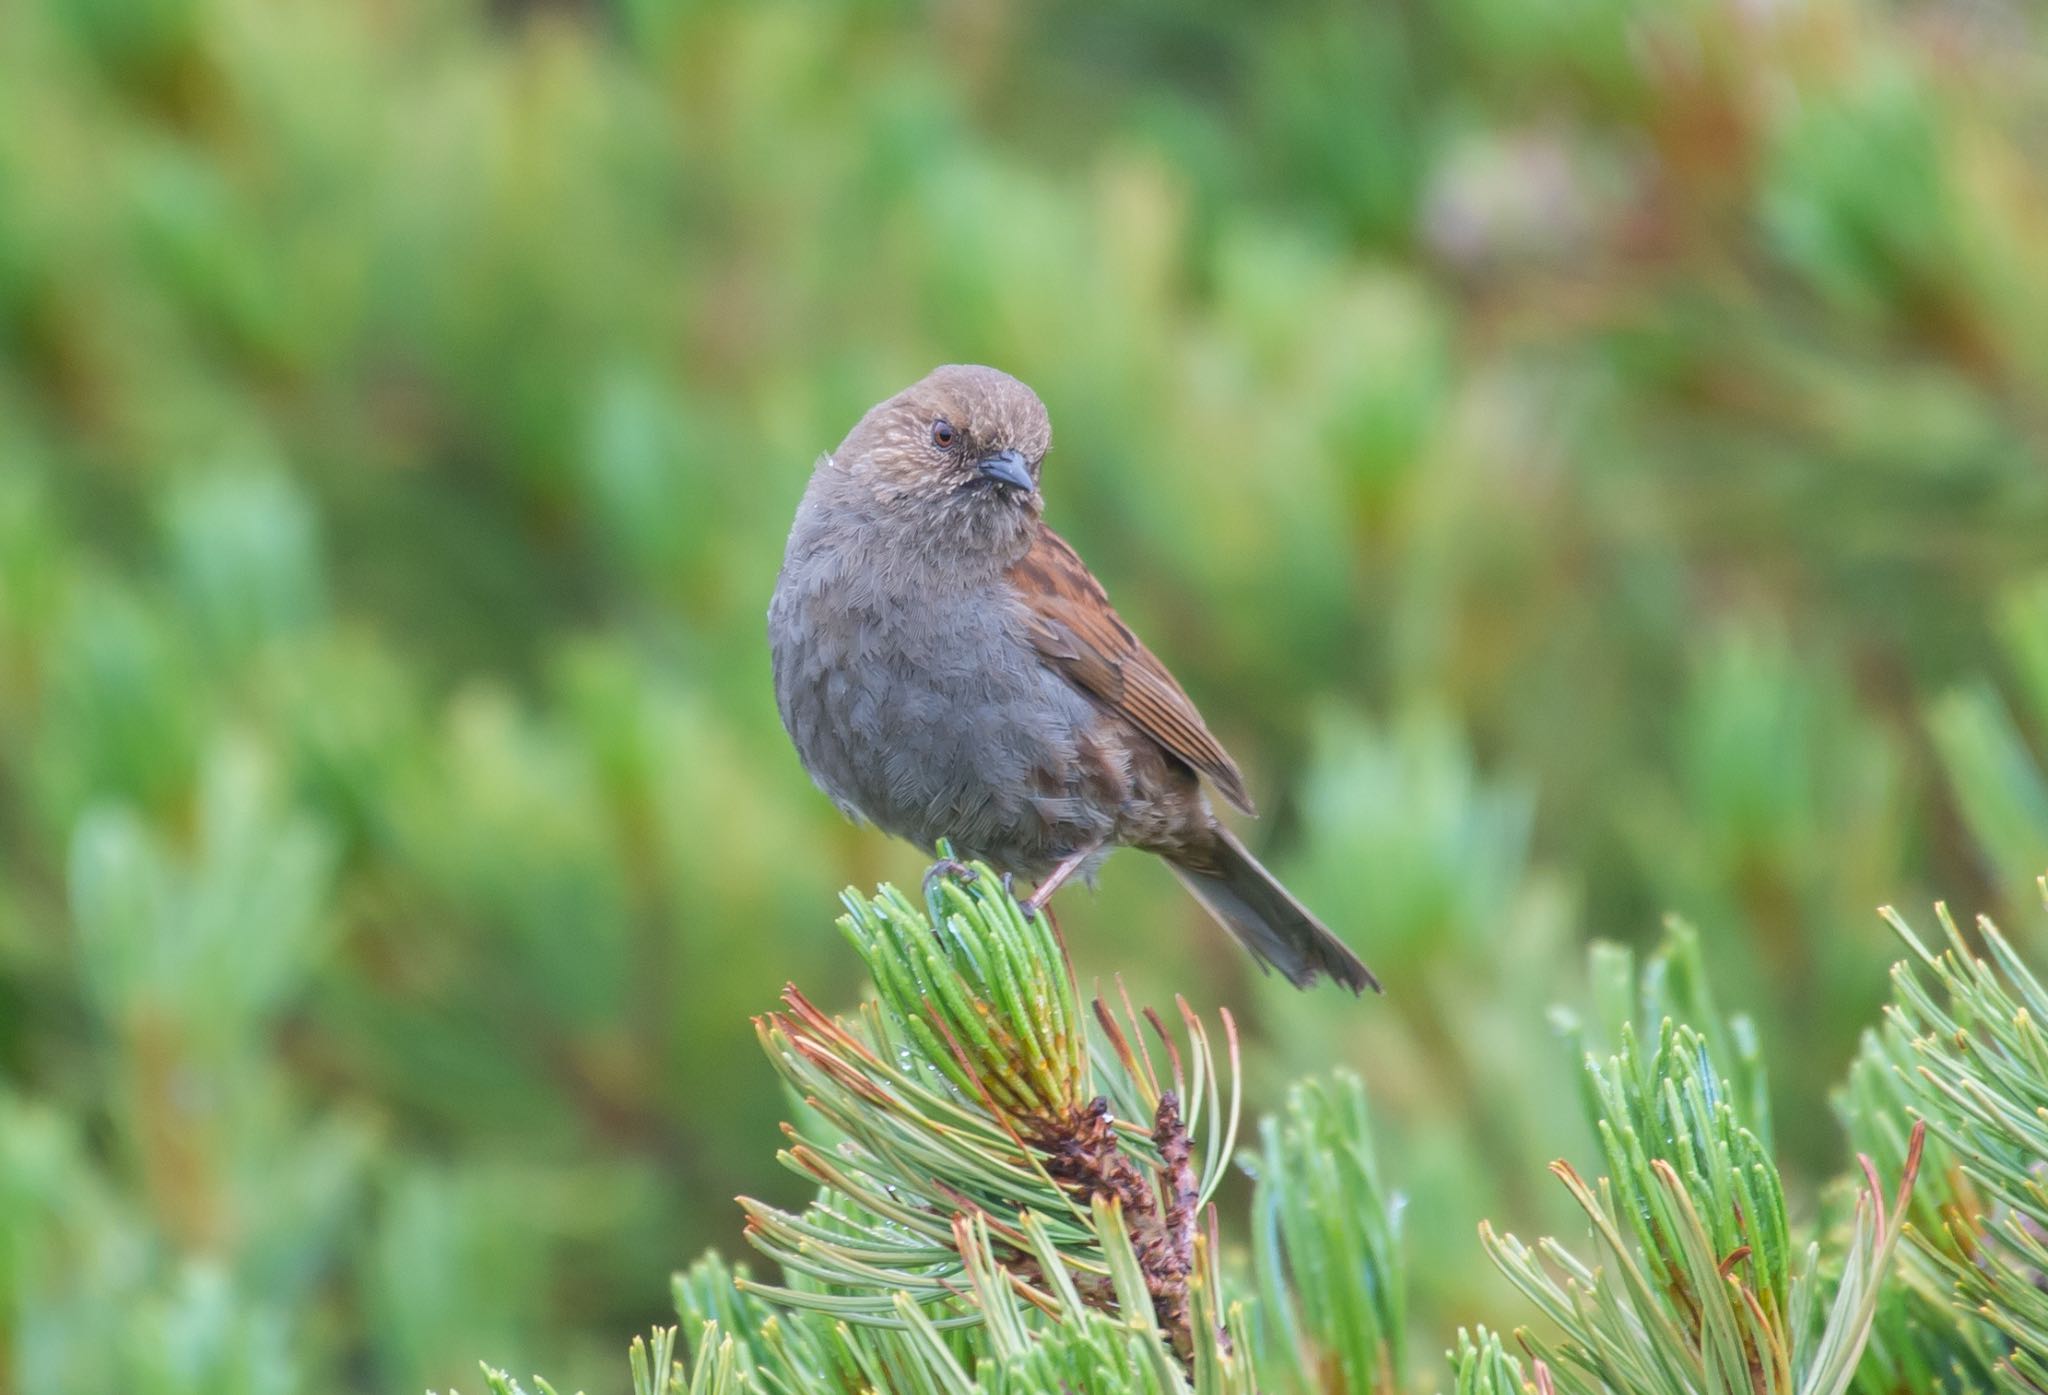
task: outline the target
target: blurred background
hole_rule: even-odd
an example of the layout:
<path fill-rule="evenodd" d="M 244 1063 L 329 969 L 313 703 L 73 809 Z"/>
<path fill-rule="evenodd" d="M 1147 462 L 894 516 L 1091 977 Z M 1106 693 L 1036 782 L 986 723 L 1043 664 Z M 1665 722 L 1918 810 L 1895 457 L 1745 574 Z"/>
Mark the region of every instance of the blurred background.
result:
<path fill-rule="evenodd" d="M 943 361 L 989 361 L 1033 383 L 1054 416 L 1048 511 L 1200 702 L 1268 812 L 1247 836 L 1389 982 L 1376 1002 L 1264 982 L 1150 860 L 1131 855 L 1058 906 L 1082 973 L 1241 1015 L 1254 1111 L 1291 1075 L 1341 1060 L 1367 1076 L 1415 1257 L 1417 1349 L 1439 1351 L 1456 1323 L 1521 1317 L 1472 1238 L 1480 1216 L 1525 1231 L 1562 1223 L 1542 1163 L 1589 1152 L 1548 1008 L 1581 997 L 1588 938 L 1647 939 L 1668 911 L 1697 924 L 1724 1001 L 1756 1014 L 1800 1213 L 1844 1153 L 1825 1101 L 1886 988 L 1881 902 L 1989 911 L 2048 953 L 2032 876 L 2048 864 L 2048 500 L 2048 62 L 2038 10 L 1995 0 L 1284 0 L 1276 4 L 657 0 L 15 0 L 0 7 L 0 1391 L 239 1395 L 476 1385 L 475 1359 L 611 1389 L 625 1337 L 667 1312 L 666 1275 L 708 1243 L 741 1251 L 733 1193 L 798 1196 L 771 1160 L 785 1108 L 748 1022 L 792 978 L 835 1007 L 861 987 L 831 921 L 842 884 L 916 878 L 920 855 L 841 822 L 788 750 L 769 693 L 763 610 L 808 468 L 870 404 Z"/>

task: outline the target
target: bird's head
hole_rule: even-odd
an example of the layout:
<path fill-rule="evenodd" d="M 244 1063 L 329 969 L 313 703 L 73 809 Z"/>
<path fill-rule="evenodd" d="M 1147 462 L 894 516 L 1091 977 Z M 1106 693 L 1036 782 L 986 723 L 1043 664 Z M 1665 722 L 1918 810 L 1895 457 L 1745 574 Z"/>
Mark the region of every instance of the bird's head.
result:
<path fill-rule="evenodd" d="M 997 369 L 971 365 L 947 365 L 871 409 L 831 456 L 833 465 L 881 506 L 882 517 L 941 547 L 1021 556 L 1043 508 L 1038 485 L 1043 458 L 1052 443 L 1047 409 L 1028 385 Z"/>

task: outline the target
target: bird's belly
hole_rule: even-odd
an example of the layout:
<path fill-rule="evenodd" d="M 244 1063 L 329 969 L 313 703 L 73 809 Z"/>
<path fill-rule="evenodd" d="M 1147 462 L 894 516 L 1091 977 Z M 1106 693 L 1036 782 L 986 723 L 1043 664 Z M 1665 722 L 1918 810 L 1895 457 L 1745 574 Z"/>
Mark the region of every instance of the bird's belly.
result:
<path fill-rule="evenodd" d="M 846 810 L 929 851 L 943 837 L 962 855 L 981 857 L 1019 876 L 1036 877 L 1068 853 L 1108 838 L 1115 822 L 1115 771 L 1104 771 L 1090 734 L 1101 721 L 1100 710 L 1051 672 L 996 617 L 969 609 L 956 616 L 933 615 L 930 605 L 910 632 L 881 615 L 864 624 L 813 626 L 809 633 L 825 638 L 807 654 L 782 657 L 778 665 L 804 669 L 813 702 L 783 705 L 799 750 L 814 779 Z"/>

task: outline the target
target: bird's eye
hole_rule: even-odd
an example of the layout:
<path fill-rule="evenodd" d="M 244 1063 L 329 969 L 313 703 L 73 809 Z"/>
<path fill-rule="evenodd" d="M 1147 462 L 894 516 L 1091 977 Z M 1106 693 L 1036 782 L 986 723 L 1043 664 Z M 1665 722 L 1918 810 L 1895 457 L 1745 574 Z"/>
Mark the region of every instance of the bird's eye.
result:
<path fill-rule="evenodd" d="M 942 449 L 949 449 L 956 441 L 956 431 L 952 424 L 941 417 L 933 421 L 930 434 L 933 444 Z"/>

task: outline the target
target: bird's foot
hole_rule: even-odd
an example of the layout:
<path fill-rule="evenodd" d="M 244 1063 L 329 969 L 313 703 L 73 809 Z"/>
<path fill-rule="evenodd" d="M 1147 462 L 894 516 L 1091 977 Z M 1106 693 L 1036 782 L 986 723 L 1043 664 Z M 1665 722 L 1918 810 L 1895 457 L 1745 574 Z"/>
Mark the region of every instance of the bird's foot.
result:
<path fill-rule="evenodd" d="M 929 901 L 933 898 L 940 880 L 949 876 L 963 884 L 971 884 L 979 879 L 979 874 L 971 865 L 951 857 L 942 857 L 931 865 L 924 875 L 922 884 L 925 897 Z"/>

